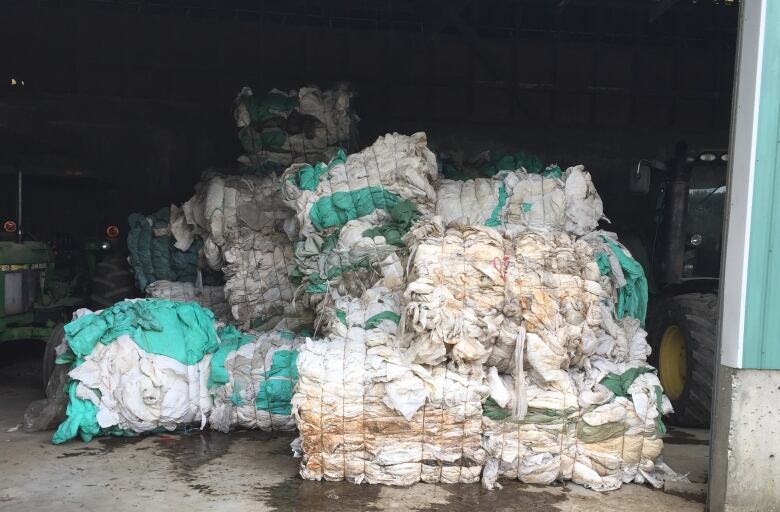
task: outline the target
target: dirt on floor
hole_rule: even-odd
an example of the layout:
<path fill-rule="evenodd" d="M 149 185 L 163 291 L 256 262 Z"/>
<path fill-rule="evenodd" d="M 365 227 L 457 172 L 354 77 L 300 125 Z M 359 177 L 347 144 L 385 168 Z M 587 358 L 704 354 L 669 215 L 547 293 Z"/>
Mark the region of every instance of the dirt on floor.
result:
<path fill-rule="evenodd" d="M 485 491 L 478 485 L 440 485 L 418 484 L 408 488 L 302 481 L 297 474 L 297 462 L 288 446 L 293 435 L 253 431 L 224 434 L 218 432 L 194 430 L 187 432 L 131 438 L 105 438 L 86 443 L 76 441 L 57 446 L 50 443 L 51 432 L 25 433 L 18 429 L 26 404 L 43 396 L 39 366 L 40 348 L 21 342 L 0 347 L 0 511 L 136 511 L 151 508 L 155 511 L 312 511 L 327 510 L 364 511 L 383 510 L 469 512 L 480 510 L 501 511 L 608 511 L 656 512 L 660 510 L 701 511 L 704 507 L 700 499 L 672 495 L 645 486 L 627 485 L 617 491 L 599 494 L 576 485 L 533 486 L 503 481 L 503 490 Z M 664 456 L 673 469 L 689 474 L 692 481 L 703 482 L 706 477 L 707 431 L 671 430 Z"/>

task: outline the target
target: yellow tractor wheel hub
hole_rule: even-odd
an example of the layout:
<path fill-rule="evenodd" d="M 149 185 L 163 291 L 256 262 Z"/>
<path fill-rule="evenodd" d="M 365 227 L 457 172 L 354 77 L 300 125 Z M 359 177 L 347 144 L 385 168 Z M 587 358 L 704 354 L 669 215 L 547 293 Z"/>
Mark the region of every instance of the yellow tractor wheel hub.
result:
<path fill-rule="evenodd" d="M 687 362 L 685 337 L 681 329 L 676 325 L 671 325 L 665 331 L 661 340 L 659 352 L 659 378 L 666 394 L 670 399 L 675 400 L 679 398 L 684 392 L 687 372 Z"/>

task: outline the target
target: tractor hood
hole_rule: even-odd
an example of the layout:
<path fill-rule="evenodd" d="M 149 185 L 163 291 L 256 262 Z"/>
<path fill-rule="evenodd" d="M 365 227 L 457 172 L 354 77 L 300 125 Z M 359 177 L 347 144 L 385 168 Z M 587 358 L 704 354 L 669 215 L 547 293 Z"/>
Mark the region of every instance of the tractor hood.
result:
<path fill-rule="evenodd" d="M 0 242 L 0 271 L 17 271 L 29 269 L 35 269 L 46 268 L 50 260 L 50 249 L 45 243 L 29 241 L 22 244 L 14 242 Z"/>

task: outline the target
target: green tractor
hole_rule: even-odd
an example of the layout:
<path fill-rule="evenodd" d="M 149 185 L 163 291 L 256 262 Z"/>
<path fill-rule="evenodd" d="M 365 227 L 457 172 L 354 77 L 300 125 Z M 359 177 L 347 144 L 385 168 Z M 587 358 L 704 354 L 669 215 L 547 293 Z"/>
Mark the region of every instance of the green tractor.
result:
<path fill-rule="evenodd" d="M 653 351 L 650 361 L 658 370 L 660 380 L 675 409 L 669 420 L 672 424 L 691 427 L 705 427 L 709 425 L 712 395 L 718 320 L 718 295 L 728 156 L 726 150 L 688 151 L 684 143 L 678 143 L 672 161 L 642 160 L 631 174 L 629 190 L 644 196 L 644 211 L 653 211 L 653 216 L 638 216 L 642 219 L 632 232 L 621 238 L 644 267 L 647 275 L 651 296 L 646 326 L 649 342 Z"/>
<path fill-rule="evenodd" d="M 0 213 L 5 217 L 0 232 L 0 343 L 16 340 L 37 340 L 46 342 L 43 361 L 43 381 L 45 386 L 54 367 L 55 349 L 63 338 L 63 325 L 71 319 L 74 311 L 81 307 L 101 309 L 134 294 L 133 278 L 126 261 L 124 243 L 119 237 L 120 231 L 116 225 L 108 225 L 102 232 L 81 234 L 71 226 L 66 210 L 56 219 L 57 205 L 46 196 L 62 196 L 64 191 L 92 193 L 93 185 L 88 184 L 89 177 L 70 163 L 64 166 L 61 159 L 40 155 L 32 157 L 7 157 L 0 161 L 0 190 L 3 194 L 1 203 L 6 210 Z M 34 195 L 31 201 L 40 218 L 29 222 L 22 207 L 28 204 L 26 192 Z M 67 235 L 49 225 L 58 223 L 71 231 Z M 92 205 L 92 211 L 101 211 L 98 205 Z M 7 211 L 15 202 L 15 212 Z"/>

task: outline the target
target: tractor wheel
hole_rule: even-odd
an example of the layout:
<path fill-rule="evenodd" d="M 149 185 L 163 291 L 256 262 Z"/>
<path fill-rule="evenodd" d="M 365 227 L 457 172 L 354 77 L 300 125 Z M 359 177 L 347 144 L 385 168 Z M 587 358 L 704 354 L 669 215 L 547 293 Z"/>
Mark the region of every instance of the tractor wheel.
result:
<path fill-rule="evenodd" d="M 56 347 L 60 345 L 64 338 L 64 324 L 61 323 L 56 325 L 50 334 L 47 340 L 43 356 L 42 373 L 43 387 L 46 389 L 55 366 L 56 354 Z"/>
<path fill-rule="evenodd" d="M 714 374 L 718 311 L 718 295 L 710 293 L 689 293 L 666 299 L 651 312 L 648 324 L 648 340 L 652 348 L 651 363 L 657 368 L 660 381 L 674 408 L 674 413 L 667 419 L 674 425 L 689 427 L 709 427 Z"/>
<path fill-rule="evenodd" d="M 122 300 L 136 296 L 133 275 L 126 260 L 122 254 L 115 253 L 107 255 L 97 263 L 95 273 L 92 278 L 90 293 L 90 304 L 95 309 L 104 309 Z"/>

